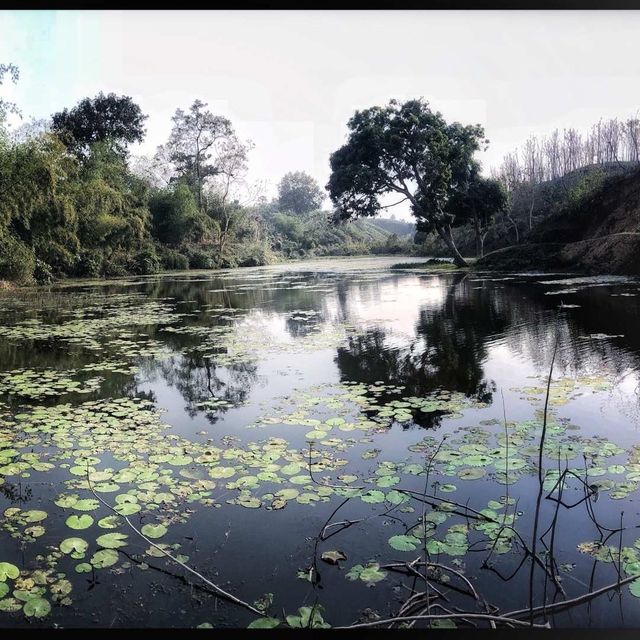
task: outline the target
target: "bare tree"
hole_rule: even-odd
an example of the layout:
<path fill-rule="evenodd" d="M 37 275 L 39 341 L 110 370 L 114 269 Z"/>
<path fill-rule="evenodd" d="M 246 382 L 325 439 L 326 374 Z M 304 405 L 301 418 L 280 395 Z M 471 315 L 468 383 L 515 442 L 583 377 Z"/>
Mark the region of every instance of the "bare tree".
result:
<path fill-rule="evenodd" d="M 225 117 L 213 115 L 210 111 L 205 109 L 208 104 L 196 99 L 187 113 L 178 108 L 172 119 L 174 125 L 167 146 L 171 160 L 181 174 L 191 182 L 194 188 L 199 209 L 204 212 L 203 185 L 208 177 L 218 175 L 221 171 L 221 164 L 229 161 L 229 147 L 237 143 L 236 135 L 230 121 Z"/>

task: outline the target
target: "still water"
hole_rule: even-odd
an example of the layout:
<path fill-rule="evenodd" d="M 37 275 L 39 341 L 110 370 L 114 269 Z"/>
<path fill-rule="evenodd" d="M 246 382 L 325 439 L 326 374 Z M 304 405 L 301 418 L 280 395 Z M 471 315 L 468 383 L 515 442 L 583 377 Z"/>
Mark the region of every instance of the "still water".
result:
<path fill-rule="evenodd" d="M 305 626 L 304 607 L 312 607 L 315 623 L 340 626 L 426 612 L 426 601 L 416 595 L 413 609 L 406 601 L 417 591 L 434 597 L 431 615 L 455 611 L 504 614 L 529 608 L 534 515 L 540 497 L 532 606 L 574 598 L 640 572 L 639 508 L 640 456 L 638 373 L 640 362 L 640 283 L 632 279 L 566 275 L 392 270 L 393 258 L 314 261 L 252 269 L 180 273 L 123 280 L 68 283 L 0 297 L 0 626 L 246 627 L 259 616 L 221 597 L 161 551 L 158 546 L 248 604 L 294 626 Z M 640 626 L 640 580 L 568 610 L 553 609 L 535 621 L 556 626 Z M 542 455 L 543 490 L 539 485 L 538 465 L 547 380 L 557 342 Z M 464 621 L 438 619 L 416 625 L 465 626 Z"/>

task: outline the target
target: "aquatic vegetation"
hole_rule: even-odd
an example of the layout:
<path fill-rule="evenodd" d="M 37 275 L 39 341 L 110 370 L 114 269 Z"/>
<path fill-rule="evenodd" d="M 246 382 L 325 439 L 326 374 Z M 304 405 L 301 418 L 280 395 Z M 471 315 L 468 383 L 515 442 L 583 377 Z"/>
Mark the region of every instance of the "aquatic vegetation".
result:
<path fill-rule="evenodd" d="M 8 372 L 0 373 L 0 394 L 6 394 L 10 396 L 19 396 L 32 399 L 38 399 L 48 396 L 57 396 L 72 393 L 88 394 L 98 389 L 103 378 L 99 377 L 92 378 L 82 381 L 74 380 L 70 377 L 74 374 L 74 370 L 66 371 L 46 370 L 38 371 L 27 369 L 21 369 Z"/>
<path fill-rule="evenodd" d="M 61 606 L 87 607 L 70 599 L 95 580 L 113 586 L 124 584 L 135 571 L 165 571 L 157 580 L 169 580 L 181 563 L 190 563 L 205 575 L 215 575 L 224 559 L 264 541 L 264 553 L 291 553 L 300 571 L 277 580 L 304 578 L 303 588 L 315 588 L 321 571 L 346 590 L 374 588 L 389 595 L 403 582 L 402 567 L 419 557 L 471 577 L 483 558 L 498 570 L 526 557 L 531 515 L 524 499 L 537 479 L 546 385 L 545 375 L 506 379 L 506 417 L 476 385 L 452 376 L 444 387 L 428 376 L 417 385 L 410 375 L 382 376 L 374 362 L 334 377 L 313 369 L 318 361 L 333 363 L 337 348 L 381 322 L 377 315 L 390 293 L 382 289 L 366 321 L 345 306 L 335 320 L 317 300 L 321 298 L 334 314 L 336 287 L 348 284 L 366 292 L 384 276 L 364 270 L 354 276 L 268 278 L 262 273 L 237 283 L 233 273 L 220 275 L 228 293 L 262 297 L 265 280 L 264 296 L 281 296 L 277 313 L 267 303 L 231 308 L 207 275 L 190 299 L 159 298 L 152 302 L 142 293 L 83 295 L 81 304 L 56 307 L 47 299 L 37 316 L 25 319 L 22 310 L 0 327 L 6 353 L 55 351 L 63 364 L 37 360 L 26 369 L 13 355 L 0 377 L 0 486 L 5 497 L 0 518 L 0 619 L 64 619 Z M 603 422 L 574 424 L 570 418 L 575 401 L 596 403 L 616 389 L 617 381 L 608 371 L 565 373 L 552 379 L 542 458 L 545 509 L 581 500 L 586 492 L 599 510 L 615 514 L 636 498 L 640 483 L 640 447 L 618 442 Z M 580 539 L 563 551 L 561 572 L 580 571 L 586 561 L 618 566 L 624 576 L 634 576 L 640 561 L 626 530 L 621 550 L 611 542 L 595 543 L 588 518 L 576 519 Z M 265 616 L 248 623 L 253 628 L 327 626 L 334 612 L 286 603 L 284 616 L 276 583 L 272 597 L 253 604 Z M 424 369 L 444 367 L 451 353 L 440 354 L 437 334 L 425 332 Z M 437 584 L 461 578 L 442 569 L 415 565 Z M 245 395 L 229 393 L 231 377 L 249 363 L 253 377 L 237 378 Z M 172 399 L 180 392 L 190 408 L 186 419 Z M 639 597 L 640 579 L 628 584 L 629 597 Z M 339 508 L 318 537 L 313 530 Z M 297 535 L 295 550 L 283 549 Z M 273 550 L 272 531 L 281 532 Z"/>

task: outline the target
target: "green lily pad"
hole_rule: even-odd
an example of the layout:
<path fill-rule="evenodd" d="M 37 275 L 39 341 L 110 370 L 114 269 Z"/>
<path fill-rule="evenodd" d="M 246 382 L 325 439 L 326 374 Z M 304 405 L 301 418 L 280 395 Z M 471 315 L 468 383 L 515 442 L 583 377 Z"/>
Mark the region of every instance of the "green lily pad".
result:
<path fill-rule="evenodd" d="M 99 569 L 108 567 L 114 565 L 118 560 L 118 554 L 116 550 L 112 549 L 101 549 L 94 554 L 91 559 L 90 562 L 92 566 Z"/>
<path fill-rule="evenodd" d="M 90 515 L 86 514 L 79 515 L 73 514 L 67 518 L 65 522 L 68 527 L 75 530 L 81 530 L 89 528 L 93 524 L 94 520 Z"/>
<path fill-rule="evenodd" d="M 92 511 L 98 509 L 101 503 L 96 499 L 92 498 L 88 498 L 79 500 L 74 503 L 73 508 L 80 511 Z"/>
<path fill-rule="evenodd" d="M 8 578 L 13 580 L 19 577 L 20 572 L 17 566 L 10 563 L 4 562 L 0 562 L 0 582 L 5 582 Z"/>
<path fill-rule="evenodd" d="M 401 551 L 412 551 L 416 549 L 421 543 L 420 539 L 410 535 L 396 535 L 389 538 L 388 542 L 390 546 L 396 550 Z"/>
<path fill-rule="evenodd" d="M 48 514 L 44 511 L 40 510 L 30 510 L 22 513 L 21 516 L 26 522 L 31 523 L 39 522 L 47 518 Z"/>
<path fill-rule="evenodd" d="M 478 479 L 484 476 L 486 472 L 483 468 L 476 467 L 472 468 L 466 468 L 459 471 L 457 475 L 462 480 L 473 480 Z"/>
<path fill-rule="evenodd" d="M 74 553 L 84 554 L 87 550 L 89 545 L 86 541 L 81 538 L 75 537 L 71 537 L 62 541 L 59 546 L 60 550 L 61 551 L 66 554 L 70 554 Z"/>
<path fill-rule="evenodd" d="M 269 629 L 277 627 L 280 623 L 279 618 L 265 617 L 263 618 L 259 618 L 250 623 L 247 628 L 254 629 Z"/>
<path fill-rule="evenodd" d="M 16 612 L 21 610 L 23 606 L 22 602 L 15 598 L 5 598 L 0 601 L 0 611 L 9 612 Z"/>
<path fill-rule="evenodd" d="M 156 524 L 148 523 L 141 528 L 141 532 L 147 537 L 153 539 L 160 538 L 166 534 L 168 530 L 166 526 L 160 523 Z"/>
<path fill-rule="evenodd" d="M 640 578 L 638 578 L 630 583 L 629 586 L 629 590 L 634 597 L 640 598 Z"/>
<path fill-rule="evenodd" d="M 100 528 L 107 529 L 112 529 L 116 528 L 121 525 L 122 520 L 118 516 L 114 515 L 110 515 L 100 519 L 97 523 Z"/>
<path fill-rule="evenodd" d="M 116 533 L 110 533 L 104 534 L 100 536 L 96 539 L 97 544 L 102 547 L 108 549 L 117 549 L 125 546 L 128 544 L 126 541 L 128 537 L 126 534 L 119 533 L 115 532 Z"/>
<path fill-rule="evenodd" d="M 46 599 L 39 597 L 28 600 L 23 607 L 23 611 L 26 616 L 29 617 L 43 618 L 49 614 L 51 610 L 51 605 Z"/>
<path fill-rule="evenodd" d="M 78 573 L 88 573 L 94 570 L 91 564 L 87 563 L 80 563 L 75 566 L 75 571 Z"/>
<path fill-rule="evenodd" d="M 363 493 L 360 497 L 363 502 L 373 504 L 380 503 L 384 502 L 385 498 L 385 494 L 383 492 L 375 490 L 370 490 L 365 493 Z"/>

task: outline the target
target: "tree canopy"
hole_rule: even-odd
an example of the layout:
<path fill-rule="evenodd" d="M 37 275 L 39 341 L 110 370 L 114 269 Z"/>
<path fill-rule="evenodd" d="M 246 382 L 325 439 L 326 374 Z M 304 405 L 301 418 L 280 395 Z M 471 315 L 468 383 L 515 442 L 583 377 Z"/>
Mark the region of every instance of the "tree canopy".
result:
<path fill-rule="evenodd" d="M 436 231 L 449 247 L 457 264 L 464 267 L 466 263 L 456 248 L 451 234 L 452 214 L 447 211 L 447 203 L 455 194 L 466 190 L 473 168 L 473 154 L 486 142 L 481 125 L 448 124 L 439 112 L 433 112 L 425 101 L 418 99 L 401 103 L 393 99 L 384 107 L 374 107 L 357 112 L 348 122 L 349 133 L 347 143 L 331 155 L 330 162 L 332 172 L 327 186 L 331 199 L 342 218 L 377 215 L 382 207 L 380 198 L 386 194 L 397 194 L 401 199 L 393 205 L 409 201 L 412 213 L 423 228 Z"/>
<path fill-rule="evenodd" d="M 313 177 L 306 173 L 301 171 L 285 173 L 278 186 L 278 202 L 281 210 L 299 214 L 304 214 L 318 209 L 321 207 L 324 196 L 323 191 Z"/>
<path fill-rule="evenodd" d="M 95 97 L 82 99 L 75 107 L 55 113 L 52 117 L 52 130 L 67 144 L 68 148 L 81 155 L 86 155 L 91 144 L 98 142 L 107 142 L 121 155 L 125 155 L 129 144 L 143 141 L 145 134 L 144 122 L 148 116 L 144 115 L 138 105 L 129 96 L 118 96 L 113 93 L 105 94 L 101 92 Z"/>
<path fill-rule="evenodd" d="M 222 164 L 229 154 L 231 148 L 237 147 L 237 139 L 233 126 L 227 118 L 213 114 L 206 108 L 208 104 L 195 99 L 188 112 L 178 108 L 172 118 L 173 126 L 167 146 L 168 156 L 174 164 L 180 177 L 195 188 L 198 208 L 203 209 L 203 186 L 206 179 L 219 174 L 222 170 Z"/>

